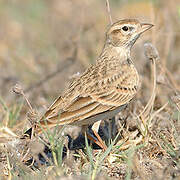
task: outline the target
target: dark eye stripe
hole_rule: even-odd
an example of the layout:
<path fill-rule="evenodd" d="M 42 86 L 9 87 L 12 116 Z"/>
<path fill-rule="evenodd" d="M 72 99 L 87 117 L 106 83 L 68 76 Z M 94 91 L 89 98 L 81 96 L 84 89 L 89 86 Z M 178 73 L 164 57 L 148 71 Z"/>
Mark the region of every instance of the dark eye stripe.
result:
<path fill-rule="evenodd" d="M 120 32 L 120 30 L 118 29 L 116 29 L 112 31 L 112 33 L 116 34 Z"/>

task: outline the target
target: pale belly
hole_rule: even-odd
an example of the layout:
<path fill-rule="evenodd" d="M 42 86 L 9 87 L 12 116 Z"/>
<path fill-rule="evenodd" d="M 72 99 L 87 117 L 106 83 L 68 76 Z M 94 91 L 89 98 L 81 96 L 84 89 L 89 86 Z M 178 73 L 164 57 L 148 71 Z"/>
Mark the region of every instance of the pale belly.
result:
<path fill-rule="evenodd" d="M 92 124 L 100 120 L 109 119 L 110 119 L 116 115 L 128 105 L 126 104 L 124 105 L 123 105 L 119 107 L 115 108 L 117 109 L 107 111 L 102 113 L 100 113 L 96 115 L 82 120 L 76 121 L 72 123 L 68 124 L 71 125 L 78 125 L 76 126 L 88 125 Z"/>

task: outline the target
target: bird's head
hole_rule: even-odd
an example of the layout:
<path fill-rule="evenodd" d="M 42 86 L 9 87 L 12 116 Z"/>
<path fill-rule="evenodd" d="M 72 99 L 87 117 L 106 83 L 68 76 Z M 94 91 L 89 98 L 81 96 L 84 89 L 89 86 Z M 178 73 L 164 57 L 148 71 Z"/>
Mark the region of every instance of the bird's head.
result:
<path fill-rule="evenodd" d="M 143 33 L 152 27 L 154 25 L 147 23 L 141 23 L 137 20 L 135 19 L 123 19 L 125 20 L 120 20 L 111 25 L 111 26 L 108 30 L 106 34 L 107 42 L 107 43 L 112 45 L 115 46 L 120 47 L 124 47 L 131 48 L 136 41 L 142 33 Z"/>

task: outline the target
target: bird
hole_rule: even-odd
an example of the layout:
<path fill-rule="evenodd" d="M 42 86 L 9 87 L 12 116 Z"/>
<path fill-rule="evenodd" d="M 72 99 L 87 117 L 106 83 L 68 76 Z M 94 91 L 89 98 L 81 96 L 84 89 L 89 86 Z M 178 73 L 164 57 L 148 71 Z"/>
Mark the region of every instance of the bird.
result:
<path fill-rule="evenodd" d="M 134 44 L 141 34 L 153 27 L 153 24 L 147 23 L 142 23 L 136 19 L 122 19 L 112 24 L 111 26 L 107 28 L 104 46 L 99 56 L 96 60 L 94 64 L 90 65 L 85 71 L 72 81 L 64 92 L 54 101 L 41 118 L 36 127 L 36 131 L 39 133 L 44 129 L 51 128 L 60 125 L 70 125 L 81 126 L 86 131 L 88 126 L 92 124 L 97 124 L 98 127 L 101 120 L 113 118 L 117 114 L 134 98 L 138 91 L 139 85 L 139 76 L 135 66 L 131 57 L 131 50 Z M 98 140 L 94 140 L 99 146 L 105 149 L 107 147 L 103 143 L 96 130 L 93 131 Z M 93 140 L 92 136 L 90 139 Z"/>

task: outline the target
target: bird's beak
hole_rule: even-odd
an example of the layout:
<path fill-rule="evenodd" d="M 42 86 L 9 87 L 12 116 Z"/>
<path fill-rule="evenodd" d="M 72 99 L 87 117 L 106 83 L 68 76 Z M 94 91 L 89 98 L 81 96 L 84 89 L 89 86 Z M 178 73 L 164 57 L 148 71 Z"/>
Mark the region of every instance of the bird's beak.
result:
<path fill-rule="evenodd" d="M 141 34 L 142 33 L 148 30 L 154 26 L 153 24 L 147 23 L 141 23 L 141 29 L 139 33 Z"/>

